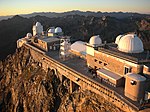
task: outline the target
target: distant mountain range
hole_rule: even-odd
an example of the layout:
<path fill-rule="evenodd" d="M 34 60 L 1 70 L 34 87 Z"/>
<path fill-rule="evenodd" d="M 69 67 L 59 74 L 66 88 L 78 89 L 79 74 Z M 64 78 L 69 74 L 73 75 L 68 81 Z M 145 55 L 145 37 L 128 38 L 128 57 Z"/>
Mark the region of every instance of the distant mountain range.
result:
<path fill-rule="evenodd" d="M 57 17 L 55 18 L 60 17 L 64 17 L 70 15 L 74 15 L 87 16 L 85 17 L 90 16 L 98 17 L 107 16 L 114 17 L 119 19 L 131 17 L 143 17 L 147 16 L 150 17 L 150 14 L 143 14 L 128 12 L 102 12 L 98 11 L 100 12 L 95 12 L 87 11 L 85 12 L 77 10 L 73 10 L 73 11 L 64 12 L 60 13 L 52 12 L 38 12 L 37 14 L 37 12 L 29 14 L 21 14 L 20 16 L 27 18 L 34 17 L 38 15 L 41 16 L 43 16 L 51 18 Z M 14 15 L 10 16 L 0 16 L 0 21 L 6 19 L 13 17 Z"/>
<path fill-rule="evenodd" d="M 95 13 L 93 12 L 87 12 L 74 11 L 70 12 L 62 13 L 61 12 L 62 16 L 66 14 L 67 15 L 63 17 L 51 17 L 42 16 L 38 15 L 36 16 L 32 14 L 30 15 L 26 15 L 26 17 L 24 17 L 17 15 L 12 17 L 12 18 L 5 20 L 1 20 L 0 23 L 0 60 L 5 59 L 7 55 L 12 54 L 15 52 L 16 46 L 16 41 L 21 38 L 26 36 L 28 32 L 32 33 L 32 27 L 37 21 L 41 23 L 43 26 L 45 31 L 50 27 L 54 26 L 56 27 L 58 26 L 62 28 L 64 32 L 64 36 L 65 35 L 71 36 L 71 39 L 72 43 L 78 40 L 84 41 L 88 42 L 91 36 L 96 35 L 100 35 L 102 41 L 113 42 L 114 42 L 116 37 L 120 34 L 124 34 L 124 33 L 137 31 L 139 32 L 139 36 L 142 40 L 144 44 L 144 48 L 146 49 L 150 49 L 150 16 L 146 16 L 142 15 L 138 17 L 139 16 L 132 16 L 134 15 L 124 18 L 120 19 L 113 17 L 108 16 L 102 17 L 88 16 L 88 14 L 93 14 Z M 120 12 L 120 15 L 125 13 Z M 82 14 L 87 14 L 87 15 L 82 16 L 84 15 Z M 47 14 L 51 14 L 49 13 L 44 13 Z M 116 15 L 119 14 L 117 12 Z M 96 12 L 95 15 L 97 14 Z"/>

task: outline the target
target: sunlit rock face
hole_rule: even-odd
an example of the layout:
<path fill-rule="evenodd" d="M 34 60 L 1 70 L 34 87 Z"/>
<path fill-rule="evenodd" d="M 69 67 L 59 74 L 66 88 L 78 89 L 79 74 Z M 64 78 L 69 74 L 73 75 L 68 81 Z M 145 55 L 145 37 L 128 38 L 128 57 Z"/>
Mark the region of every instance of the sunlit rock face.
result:
<path fill-rule="evenodd" d="M 55 75 L 53 75 L 49 72 L 45 72 L 42 68 L 38 66 L 38 62 L 34 61 L 34 59 L 30 56 L 30 52 L 24 48 L 20 48 L 22 49 L 18 49 L 14 55 L 7 57 L 7 58 L 4 62 L 0 62 L 0 91 L 0 111 L 10 111 L 14 112 L 16 111 L 20 112 L 25 111 L 25 112 L 34 111 L 39 112 L 41 111 L 46 112 L 47 110 L 52 111 L 58 110 L 57 109 L 56 104 L 56 100 L 58 105 L 60 101 L 60 96 L 62 96 L 66 93 L 62 91 L 65 90 L 67 94 L 67 92 L 62 85 Z"/>
<path fill-rule="evenodd" d="M 60 108 L 59 106 L 58 112 L 109 112 L 107 111 L 114 112 L 122 112 L 122 110 L 116 107 L 110 103 L 108 102 L 102 97 L 94 93 L 87 90 L 83 91 L 77 91 L 69 95 L 66 95 L 61 103 Z"/>
<path fill-rule="evenodd" d="M 69 91 L 69 80 L 65 80 L 62 84 L 55 74 L 53 74 L 49 71 L 44 71 L 32 57 L 29 50 L 28 50 L 23 47 L 22 47 L 18 49 L 17 49 L 14 55 L 12 55 L 8 56 L 5 60 L 0 62 L 0 112 L 54 112 L 104 112 L 108 111 L 115 112 L 121 112 L 121 110 L 114 106 L 110 103 L 104 100 L 104 98 L 99 96 L 94 93 L 84 90 L 86 91 L 79 90 L 74 92 L 70 94 L 68 91 Z"/>

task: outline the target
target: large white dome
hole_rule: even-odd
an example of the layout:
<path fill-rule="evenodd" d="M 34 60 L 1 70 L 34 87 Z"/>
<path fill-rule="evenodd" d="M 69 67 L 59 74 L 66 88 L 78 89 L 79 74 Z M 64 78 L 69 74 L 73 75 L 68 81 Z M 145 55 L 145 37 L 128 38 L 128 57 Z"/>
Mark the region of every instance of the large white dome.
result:
<path fill-rule="evenodd" d="M 115 44 L 117 44 L 117 46 L 120 40 L 123 35 L 120 35 L 116 37 Z"/>
<path fill-rule="evenodd" d="M 81 41 L 77 41 L 71 45 L 71 50 L 78 52 L 81 52 L 79 53 L 84 52 L 86 53 L 86 44 L 85 46 L 86 43 Z"/>
<path fill-rule="evenodd" d="M 61 33 L 62 31 L 63 30 L 59 27 L 58 27 L 56 28 L 55 29 L 55 33 Z"/>
<path fill-rule="evenodd" d="M 99 35 L 95 36 L 92 36 L 89 41 L 89 44 L 93 46 L 94 45 L 98 45 L 102 44 L 102 41 L 100 37 L 99 36 Z"/>
<path fill-rule="evenodd" d="M 123 51 L 121 52 L 134 53 L 140 53 L 144 51 L 143 46 L 143 44 L 139 37 L 138 38 L 136 34 L 126 34 L 128 35 L 124 35 L 123 38 L 122 36 L 118 44 L 118 50 Z"/>

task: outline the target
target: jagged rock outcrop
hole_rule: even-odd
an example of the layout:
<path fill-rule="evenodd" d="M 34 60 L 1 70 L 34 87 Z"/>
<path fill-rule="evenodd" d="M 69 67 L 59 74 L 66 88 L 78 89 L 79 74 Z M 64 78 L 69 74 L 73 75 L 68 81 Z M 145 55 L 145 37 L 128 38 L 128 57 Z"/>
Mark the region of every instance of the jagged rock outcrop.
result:
<path fill-rule="evenodd" d="M 86 91 L 77 91 L 72 94 L 69 94 L 64 97 L 62 101 L 59 110 L 58 108 L 58 112 L 122 112 L 122 110 L 116 107 L 107 101 L 102 97 L 94 93 L 93 93 L 90 91 L 84 90 Z"/>
<path fill-rule="evenodd" d="M 56 76 L 51 76 L 50 72 L 46 73 L 43 69 L 38 66 L 38 62 L 35 62 L 33 58 L 30 56 L 30 52 L 24 48 L 20 48 L 22 49 L 18 49 L 14 55 L 8 57 L 5 61 L 0 63 L 0 97 L 1 95 L 0 102 L 0 111 L 11 111 L 13 112 L 18 111 L 23 111 L 27 112 L 38 111 L 36 112 L 42 111 L 44 112 L 48 110 L 53 111 L 55 110 L 55 106 L 56 100 L 59 101 L 59 94 L 62 91 L 56 92 L 57 88 L 61 86 L 60 80 L 55 77 Z"/>
<path fill-rule="evenodd" d="M 23 47 L 15 51 L 17 52 L 13 55 L 8 56 L 3 62 L 0 62 L 0 112 L 53 112 L 57 112 L 55 111 L 62 112 L 105 112 L 109 111 L 114 112 L 120 112 L 121 110 L 114 106 L 110 103 L 104 100 L 104 98 L 97 95 L 96 94 L 89 91 L 84 91 L 78 90 L 71 94 L 70 95 L 68 91 L 69 89 L 69 85 L 67 80 L 62 83 L 61 83 L 59 79 L 56 75 L 51 73 L 51 71 L 45 71 L 39 66 L 38 62 L 35 61 L 30 54 L 30 53 L 31 52 Z"/>

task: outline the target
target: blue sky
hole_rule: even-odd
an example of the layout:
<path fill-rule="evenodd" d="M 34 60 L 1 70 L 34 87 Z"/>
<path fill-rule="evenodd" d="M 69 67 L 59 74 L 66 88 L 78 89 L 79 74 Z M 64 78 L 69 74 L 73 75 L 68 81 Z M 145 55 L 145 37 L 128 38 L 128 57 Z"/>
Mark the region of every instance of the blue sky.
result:
<path fill-rule="evenodd" d="M 10 15 L 21 14 L 25 14 L 35 12 L 62 12 L 74 10 L 89 11 L 98 11 L 107 12 L 111 12 L 115 11 L 116 12 L 120 11 L 127 12 L 134 12 L 145 13 L 149 13 L 150 15 L 150 0 L 0 0 L 0 15 Z"/>

